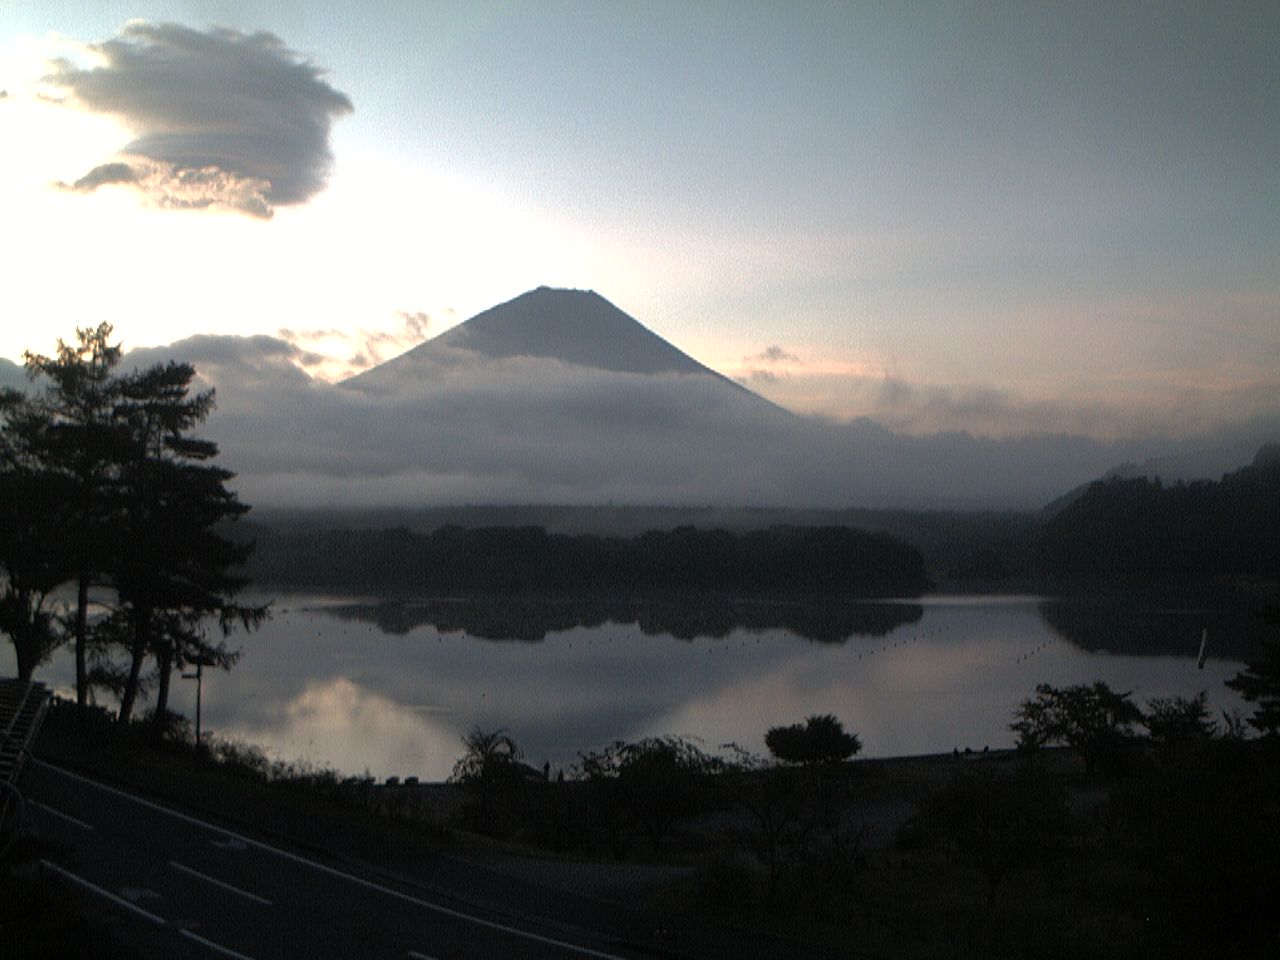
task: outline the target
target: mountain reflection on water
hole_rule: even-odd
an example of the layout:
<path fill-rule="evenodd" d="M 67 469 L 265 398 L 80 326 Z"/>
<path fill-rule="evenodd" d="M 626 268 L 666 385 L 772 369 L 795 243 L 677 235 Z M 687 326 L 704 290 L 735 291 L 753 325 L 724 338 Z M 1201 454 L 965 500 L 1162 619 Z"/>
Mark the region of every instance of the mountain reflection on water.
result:
<path fill-rule="evenodd" d="M 920 604 L 787 600 L 760 601 L 725 598 L 675 599 L 558 599 L 517 597 L 500 599 L 432 599 L 329 605 L 322 608 L 323 612 L 338 619 L 375 624 L 383 633 L 403 635 L 426 625 L 444 633 L 463 632 L 477 639 L 504 641 L 541 642 L 551 633 L 577 628 L 599 628 L 607 625 L 637 624 L 645 636 L 667 635 L 679 640 L 724 639 L 738 629 L 752 631 L 785 630 L 800 638 L 821 643 L 842 643 L 854 636 L 881 637 L 902 626 L 916 623 L 924 613 Z"/>

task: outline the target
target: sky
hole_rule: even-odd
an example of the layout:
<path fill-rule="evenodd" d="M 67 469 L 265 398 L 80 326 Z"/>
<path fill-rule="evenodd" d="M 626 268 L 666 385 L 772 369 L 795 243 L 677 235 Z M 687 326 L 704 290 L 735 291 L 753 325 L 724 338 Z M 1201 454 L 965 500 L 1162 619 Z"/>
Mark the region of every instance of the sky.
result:
<path fill-rule="evenodd" d="M 1070 433 L 1094 439 L 1184 437 L 1280 410 L 1280 6 L 1270 2 L 874 3 L 641 3 L 65 2 L 0 0 L 0 356 L 14 361 L 106 319 L 127 347 L 153 347 L 201 334 L 275 337 L 310 375 L 334 381 L 540 284 L 595 290 L 695 358 L 793 411 L 843 422 L 865 415 L 898 432 L 966 431 L 981 438 Z"/>

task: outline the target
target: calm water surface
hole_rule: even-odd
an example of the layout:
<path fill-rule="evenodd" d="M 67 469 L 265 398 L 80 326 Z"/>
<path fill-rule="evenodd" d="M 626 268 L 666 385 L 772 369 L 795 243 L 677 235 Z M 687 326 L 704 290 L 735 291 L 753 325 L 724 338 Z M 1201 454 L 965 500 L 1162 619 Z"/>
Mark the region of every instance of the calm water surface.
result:
<path fill-rule="evenodd" d="M 273 618 L 256 633 L 231 638 L 245 652 L 231 673 L 205 673 L 204 729 L 262 745 L 274 757 L 332 766 L 343 773 L 444 779 L 461 751 L 460 736 L 473 726 L 507 728 L 535 766 L 569 767 L 580 753 L 614 741 L 664 733 L 694 737 L 710 750 L 731 741 L 761 753 L 766 729 L 817 713 L 834 713 L 861 736 L 867 757 L 1011 746 L 1010 714 L 1038 683 L 1068 684 L 1102 679 L 1138 700 L 1207 690 L 1216 710 L 1242 705 L 1224 685 L 1249 654 L 1252 624 L 1206 613 L 1044 602 L 1030 597 L 931 597 L 919 602 L 825 607 L 768 604 L 652 606 L 434 602 L 388 605 L 317 596 L 276 597 Z M 73 676 L 69 654 L 64 652 L 41 673 L 64 687 Z M 177 681 L 173 707 L 194 718 L 194 682 Z M 1210 627 L 1209 659 L 1197 668 L 1201 629 Z M 4 648 L 0 671 L 13 672 L 12 651 Z"/>

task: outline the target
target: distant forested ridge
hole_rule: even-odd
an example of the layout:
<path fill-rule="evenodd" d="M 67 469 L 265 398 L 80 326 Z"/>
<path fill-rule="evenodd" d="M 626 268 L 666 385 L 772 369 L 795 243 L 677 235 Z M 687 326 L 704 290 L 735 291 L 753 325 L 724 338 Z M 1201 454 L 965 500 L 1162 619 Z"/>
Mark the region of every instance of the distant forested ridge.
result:
<path fill-rule="evenodd" d="M 1274 582 L 1280 575 L 1280 446 L 1270 445 L 1260 450 L 1253 463 L 1218 480 L 1166 486 L 1156 479 L 1111 479 L 1094 483 L 1076 500 L 1043 525 L 1036 543 L 1035 562 L 1038 573 L 1055 581 L 1187 582 L 1220 579 L 1244 579 Z"/>
<path fill-rule="evenodd" d="M 279 532 L 259 527 L 256 551 L 246 571 L 260 585 L 377 592 L 412 592 L 417 595 L 471 595 L 487 593 L 672 594 L 712 593 L 757 596 L 820 595 L 870 598 L 918 596 L 929 587 L 921 552 L 887 535 L 837 527 L 782 527 L 738 533 L 682 527 L 668 531 L 652 531 L 634 538 L 554 534 L 540 527 L 502 527 L 471 529 L 449 526 L 424 534 L 403 529 Z"/>
<path fill-rule="evenodd" d="M 450 526 L 472 529 L 500 527 L 542 527 L 553 535 L 613 537 L 631 539 L 650 531 L 672 531 L 683 526 L 742 533 L 788 527 L 840 527 L 885 534 L 920 551 L 928 577 L 940 589 L 964 592 L 1026 592 L 1034 589 L 1031 572 L 1034 543 L 1042 517 L 1030 512 L 977 512 L 846 509 L 795 509 L 752 507 L 673 507 L 610 505 L 467 505 L 422 507 L 274 509 L 254 509 L 254 521 L 241 524 L 239 533 L 264 541 L 268 537 L 338 530 L 384 531 L 401 528 L 415 534 L 425 534 Z"/>

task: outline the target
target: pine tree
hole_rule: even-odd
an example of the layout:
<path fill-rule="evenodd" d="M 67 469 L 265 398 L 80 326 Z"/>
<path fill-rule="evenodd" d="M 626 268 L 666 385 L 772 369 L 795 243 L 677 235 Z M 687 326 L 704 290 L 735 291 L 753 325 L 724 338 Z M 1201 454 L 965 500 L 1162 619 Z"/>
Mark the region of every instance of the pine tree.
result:
<path fill-rule="evenodd" d="M 1246 700 L 1257 705 L 1255 711 L 1247 721 L 1265 737 L 1275 737 L 1280 734 L 1280 637 L 1273 633 L 1264 642 L 1263 657 L 1227 682 L 1227 686 L 1237 691 Z M 1280 608 L 1272 607 L 1263 612 L 1262 617 L 1274 626 L 1280 626 Z"/>
<path fill-rule="evenodd" d="M 242 516 L 248 509 L 226 485 L 233 474 L 209 463 L 219 452 L 215 443 L 191 437 L 189 431 L 206 419 L 213 407 L 213 391 L 191 393 L 194 369 L 188 364 L 169 363 L 129 375 L 122 384 L 120 412 L 130 431 L 131 452 L 122 466 L 119 486 L 124 550 L 116 561 L 113 580 L 118 597 L 117 625 L 127 636 L 129 667 L 121 695 L 120 721 L 129 721 L 140 690 L 143 666 L 148 655 L 155 656 L 158 676 L 156 716 L 166 712 L 171 669 L 199 659 L 229 668 L 237 656 L 224 642 L 208 640 L 203 629 L 208 617 L 216 617 L 224 635 L 237 623 L 250 628 L 265 616 L 265 607 L 242 606 L 232 598 L 248 582 L 233 571 L 246 560 L 251 546 L 230 541 L 219 532 L 219 525 Z"/>
<path fill-rule="evenodd" d="M 71 555 L 77 590 L 74 627 L 77 702 L 86 705 L 89 684 L 87 661 L 89 589 L 99 581 L 119 548 L 117 516 L 113 516 L 112 486 L 118 478 L 120 464 L 127 448 L 127 433 L 118 415 L 121 381 L 116 372 L 123 355 L 122 346 L 109 344 L 112 326 L 104 322 L 95 328 L 77 328 L 75 346 L 59 340 L 54 358 L 27 352 L 24 358 L 28 375 L 45 383 L 45 390 L 31 401 L 44 423 L 46 439 L 40 454 L 45 475 L 57 475 L 66 495 L 63 513 L 65 522 L 58 535 Z"/>

